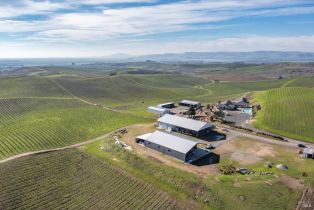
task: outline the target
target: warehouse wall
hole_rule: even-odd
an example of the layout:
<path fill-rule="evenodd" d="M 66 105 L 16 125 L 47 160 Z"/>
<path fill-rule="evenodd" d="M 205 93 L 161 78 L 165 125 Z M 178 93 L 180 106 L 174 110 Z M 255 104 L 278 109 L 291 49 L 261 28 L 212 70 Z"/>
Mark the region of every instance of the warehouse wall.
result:
<path fill-rule="evenodd" d="M 181 153 L 170 149 L 159 145 L 148 141 L 144 141 L 144 145 L 147 147 L 160 152 L 167 155 L 171 156 L 183 161 L 186 161 L 186 154 Z"/>

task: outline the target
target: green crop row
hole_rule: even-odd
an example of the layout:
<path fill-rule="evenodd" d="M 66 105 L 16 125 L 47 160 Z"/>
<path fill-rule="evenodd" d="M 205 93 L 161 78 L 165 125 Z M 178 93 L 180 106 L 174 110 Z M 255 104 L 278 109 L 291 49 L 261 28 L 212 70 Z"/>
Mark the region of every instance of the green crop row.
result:
<path fill-rule="evenodd" d="M 262 106 L 262 110 L 257 113 L 255 120 L 254 125 L 260 128 L 268 130 L 275 133 L 289 137 L 314 142 L 314 108 L 313 110 L 314 103 L 314 90 L 310 88 L 280 88 L 270 90 L 256 94 L 255 99 L 256 101 L 260 102 Z"/>
<path fill-rule="evenodd" d="M 79 101 L 74 99 L 70 100 L 34 99 L 0 99 L 0 159 L 25 152 L 61 147 L 78 143 L 122 127 L 139 122 L 144 122 L 148 120 L 146 119 L 132 115 L 122 114 L 83 104 Z"/>
<path fill-rule="evenodd" d="M 65 151 L 42 154 L 24 158 L 0 165 L 0 209 L 170 209 L 181 208 L 177 201 L 165 192 L 159 190 L 148 183 L 137 178 L 122 170 L 96 158 L 91 157 L 75 149 Z"/>

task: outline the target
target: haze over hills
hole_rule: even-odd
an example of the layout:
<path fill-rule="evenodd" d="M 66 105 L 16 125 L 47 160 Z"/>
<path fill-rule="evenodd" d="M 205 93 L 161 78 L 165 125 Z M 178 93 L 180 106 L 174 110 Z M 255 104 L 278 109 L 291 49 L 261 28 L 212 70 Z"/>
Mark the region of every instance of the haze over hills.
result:
<path fill-rule="evenodd" d="M 265 62 L 305 62 L 314 61 L 314 53 L 310 52 L 294 52 L 272 51 L 257 51 L 253 52 L 189 52 L 173 54 L 160 54 L 141 56 L 132 59 L 139 60 L 150 60 L 163 62 L 174 61 L 191 61 L 212 62 L 253 62 L 251 63 L 258 62 L 256 63 Z"/>
<path fill-rule="evenodd" d="M 75 58 L 55 58 L 21 59 L 0 59 L 0 68 L 10 67 L 37 66 L 39 65 L 44 66 L 66 66 L 76 64 L 80 65 L 84 64 L 88 64 L 110 62 L 133 62 L 144 61 L 169 62 L 202 62 L 206 63 L 217 62 L 224 62 L 229 63 L 233 62 L 256 63 L 267 63 L 290 62 L 314 62 L 314 52 L 299 52 L 267 51 L 256 51 L 254 52 L 192 52 L 178 53 L 156 54 L 136 56 L 127 54 L 121 54 L 121 53 L 103 57 Z"/>

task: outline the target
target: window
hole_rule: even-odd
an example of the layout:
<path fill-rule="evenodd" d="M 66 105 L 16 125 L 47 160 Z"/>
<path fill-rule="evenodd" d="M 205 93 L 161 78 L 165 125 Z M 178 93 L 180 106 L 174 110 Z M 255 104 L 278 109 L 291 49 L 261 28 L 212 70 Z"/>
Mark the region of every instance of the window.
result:
<path fill-rule="evenodd" d="M 171 152 L 170 148 L 169 150 L 168 148 L 168 152 Z"/>

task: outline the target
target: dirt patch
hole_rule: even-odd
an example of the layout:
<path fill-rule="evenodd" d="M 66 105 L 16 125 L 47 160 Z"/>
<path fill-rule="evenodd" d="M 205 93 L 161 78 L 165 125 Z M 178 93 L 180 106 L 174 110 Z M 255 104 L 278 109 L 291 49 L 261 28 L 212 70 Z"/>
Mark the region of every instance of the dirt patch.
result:
<path fill-rule="evenodd" d="M 248 165 L 257 163 L 264 160 L 266 158 L 273 158 L 277 157 L 278 153 L 273 145 L 265 143 L 257 142 L 256 142 L 249 140 L 238 138 L 234 139 L 236 140 L 229 141 L 222 145 L 217 148 L 216 151 L 217 153 L 228 157 L 232 160 L 236 161 L 242 165 Z"/>
<path fill-rule="evenodd" d="M 270 186 L 273 186 L 273 182 L 270 180 L 268 180 L 264 182 L 266 184 Z"/>
<path fill-rule="evenodd" d="M 279 177 L 279 181 L 284 185 L 290 189 L 294 190 L 298 189 L 302 189 L 304 188 L 304 184 L 301 183 L 298 179 L 291 177 L 287 175 L 283 175 Z"/>
<path fill-rule="evenodd" d="M 236 161 L 242 165 L 247 165 L 254 164 L 262 160 L 263 159 L 253 153 L 240 149 L 238 149 L 238 150 L 232 153 L 230 157 L 231 159 Z"/>
<path fill-rule="evenodd" d="M 248 150 L 250 153 L 254 153 L 256 155 L 260 157 L 276 157 L 277 153 L 273 147 L 268 144 L 260 143 L 256 143 L 254 146 L 254 147 L 248 149 Z"/>
<path fill-rule="evenodd" d="M 233 144 L 233 142 L 227 142 L 224 144 L 219 146 L 215 151 L 216 152 L 219 154 L 225 155 L 223 154 L 229 154 L 236 150 L 237 149 L 236 145 Z"/>
<path fill-rule="evenodd" d="M 154 162 L 158 163 L 162 163 L 163 162 L 158 159 L 152 156 L 148 156 L 146 157 Z"/>
<path fill-rule="evenodd" d="M 242 185 L 238 182 L 234 182 L 233 185 L 233 187 L 238 188 L 242 187 L 240 186 Z"/>

